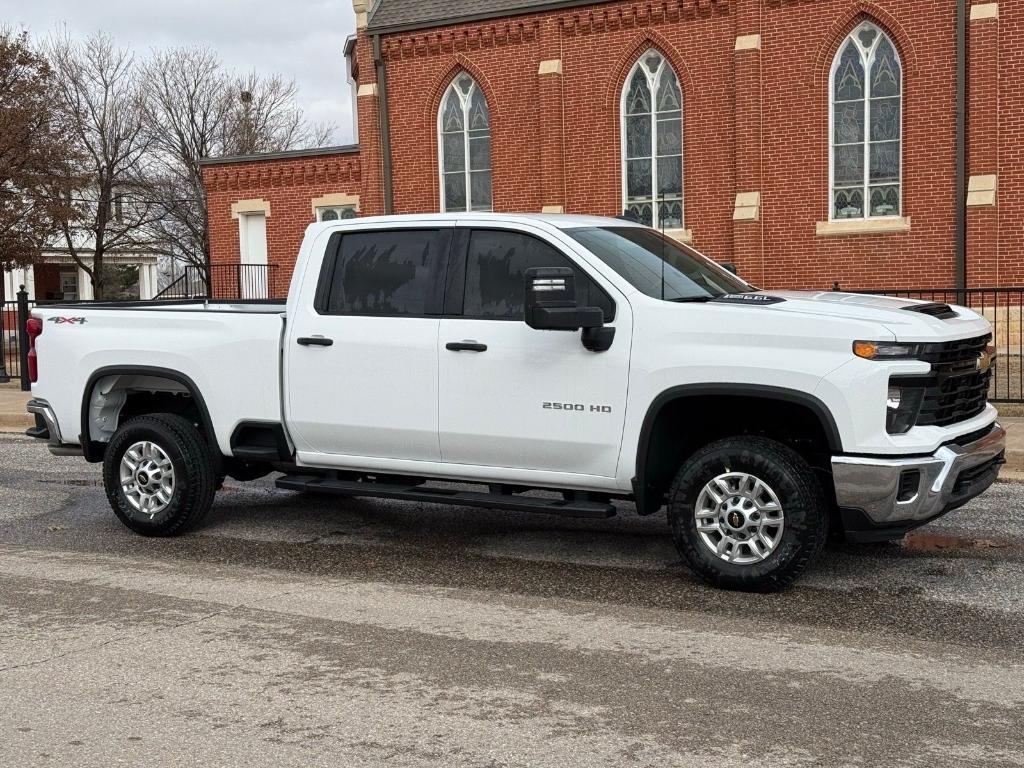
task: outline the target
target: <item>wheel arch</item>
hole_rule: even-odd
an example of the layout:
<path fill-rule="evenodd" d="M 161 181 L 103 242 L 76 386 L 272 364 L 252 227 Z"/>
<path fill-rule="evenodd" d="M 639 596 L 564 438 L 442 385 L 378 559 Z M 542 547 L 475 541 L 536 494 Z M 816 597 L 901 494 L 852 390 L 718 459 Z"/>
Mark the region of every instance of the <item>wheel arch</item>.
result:
<path fill-rule="evenodd" d="M 81 407 L 81 428 L 80 441 L 84 457 L 91 463 L 102 462 L 108 441 L 94 439 L 93 420 L 91 412 L 96 387 L 107 378 L 126 379 L 117 390 L 125 393 L 124 399 L 110 404 L 107 415 L 113 414 L 115 418 L 115 429 L 127 400 L 127 393 L 132 382 L 141 383 L 145 391 L 175 395 L 183 394 L 188 396 L 195 408 L 196 414 L 207 441 L 214 452 L 220 454 L 211 417 L 205 400 L 199 388 L 189 376 L 177 370 L 152 366 L 108 366 L 96 370 L 90 376 L 84 389 Z"/>
<path fill-rule="evenodd" d="M 842 439 L 834 417 L 824 402 L 811 394 L 797 390 L 767 385 L 747 384 L 691 384 L 669 388 L 654 398 L 647 410 L 642 425 L 637 447 L 635 476 L 632 482 L 638 514 L 643 515 L 655 514 L 661 506 L 660 497 L 668 487 L 663 469 L 658 467 L 652 460 L 662 430 L 668 427 L 666 416 L 670 409 L 720 400 L 724 403 L 765 404 L 775 403 L 804 414 L 820 431 L 820 437 L 827 449 L 834 453 L 842 453 Z M 714 439 L 715 435 L 709 435 L 708 439 Z"/>

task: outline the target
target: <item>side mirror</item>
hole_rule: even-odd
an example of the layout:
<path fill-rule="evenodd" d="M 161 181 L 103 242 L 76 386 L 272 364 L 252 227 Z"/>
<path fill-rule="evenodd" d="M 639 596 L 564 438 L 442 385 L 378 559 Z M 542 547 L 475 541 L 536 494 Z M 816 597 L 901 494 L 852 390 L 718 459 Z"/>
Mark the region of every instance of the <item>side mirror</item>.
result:
<path fill-rule="evenodd" d="M 591 351 L 606 351 L 611 345 L 615 332 L 615 328 L 604 328 L 604 311 L 597 307 L 578 307 L 575 293 L 575 275 L 572 269 L 564 267 L 530 268 L 525 271 L 525 289 L 524 310 L 526 325 L 537 330 L 576 331 L 583 329 L 583 345 Z"/>
<path fill-rule="evenodd" d="M 739 276 L 738 268 L 734 263 L 720 262 L 719 265 L 720 266 L 729 272 L 737 276 Z"/>

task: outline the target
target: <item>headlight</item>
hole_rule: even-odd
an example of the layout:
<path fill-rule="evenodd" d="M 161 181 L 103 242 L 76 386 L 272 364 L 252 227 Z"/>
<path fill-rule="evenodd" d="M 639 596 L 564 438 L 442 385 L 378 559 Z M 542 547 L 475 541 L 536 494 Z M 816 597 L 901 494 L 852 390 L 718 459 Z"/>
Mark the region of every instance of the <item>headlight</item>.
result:
<path fill-rule="evenodd" d="M 915 344 L 888 342 L 854 341 L 853 346 L 854 355 L 864 359 L 877 360 L 914 359 L 921 355 L 921 345 Z"/>
<path fill-rule="evenodd" d="M 904 434 L 914 427 L 920 412 L 924 394 L 924 389 L 898 386 L 889 386 L 887 400 L 887 430 L 889 434 Z"/>

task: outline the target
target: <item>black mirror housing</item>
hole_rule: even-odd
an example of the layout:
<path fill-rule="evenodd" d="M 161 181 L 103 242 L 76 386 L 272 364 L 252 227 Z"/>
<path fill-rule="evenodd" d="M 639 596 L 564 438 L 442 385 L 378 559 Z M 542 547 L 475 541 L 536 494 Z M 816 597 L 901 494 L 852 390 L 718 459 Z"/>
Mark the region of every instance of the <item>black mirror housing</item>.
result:
<path fill-rule="evenodd" d="M 530 268 L 525 271 L 525 291 L 524 310 L 526 325 L 537 330 L 576 331 L 583 329 L 583 344 L 589 351 L 602 352 L 610 348 L 615 334 L 615 328 L 604 328 L 604 311 L 598 307 L 578 307 L 575 294 L 575 275 L 572 269 L 563 267 Z"/>

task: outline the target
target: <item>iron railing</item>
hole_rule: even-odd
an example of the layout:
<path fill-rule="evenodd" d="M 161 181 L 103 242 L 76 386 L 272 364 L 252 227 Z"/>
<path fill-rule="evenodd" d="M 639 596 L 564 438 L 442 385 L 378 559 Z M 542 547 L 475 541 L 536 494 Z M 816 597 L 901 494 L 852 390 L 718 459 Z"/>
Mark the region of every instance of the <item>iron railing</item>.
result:
<path fill-rule="evenodd" d="M 209 267 L 209 282 L 205 270 L 192 266 L 185 267 L 184 272 L 154 298 L 158 300 L 166 300 L 204 298 L 234 300 L 256 300 L 282 298 L 284 289 L 277 280 L 279 267 L 275 265 L 237 264 L 214 264 Z"/>

